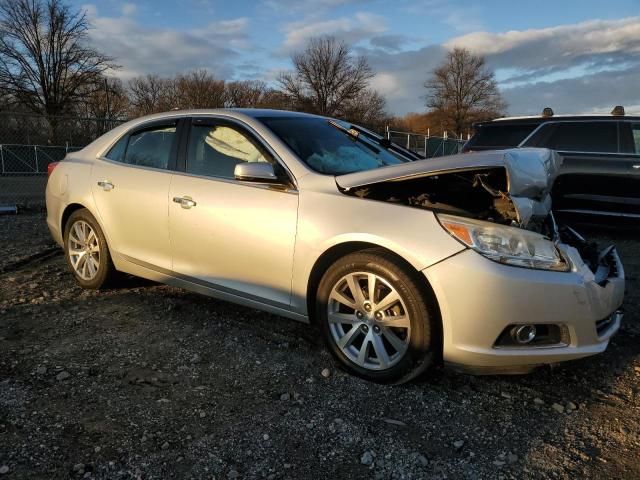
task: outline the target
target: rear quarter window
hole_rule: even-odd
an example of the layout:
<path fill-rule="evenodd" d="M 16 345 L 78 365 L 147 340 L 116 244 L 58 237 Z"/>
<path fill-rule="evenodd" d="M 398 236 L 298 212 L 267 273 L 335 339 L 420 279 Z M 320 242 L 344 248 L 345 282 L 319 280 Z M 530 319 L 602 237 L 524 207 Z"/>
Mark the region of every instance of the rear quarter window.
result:
<path fill-rule="evenodd" d="M 105 156 L 105 158 L 115 161 L 120 162 L 124 162 L 124 154 L 126 149 L 128 137 L 129 136 L 125 136 L 118 140 L 109 151 Z"/>

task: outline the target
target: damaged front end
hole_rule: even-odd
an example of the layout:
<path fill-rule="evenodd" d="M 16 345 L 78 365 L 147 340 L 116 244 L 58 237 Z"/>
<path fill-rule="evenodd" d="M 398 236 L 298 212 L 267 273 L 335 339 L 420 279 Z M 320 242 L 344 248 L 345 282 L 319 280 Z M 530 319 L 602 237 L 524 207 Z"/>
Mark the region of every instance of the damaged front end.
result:
<path fill-rule="evenodd" d="M 550 188 L 561 164 L 561 159 L 554 151 L 539 149 L 519 149 L 442 158 L 435 160 L 425 160 L 376 170 L 377 176 L 364 172 L 337 177 L 337 183 L 345 194 L 369 199 L 403 204 L 407 206 L 528 229 L 555 238 L 555 228 L 550 213 L 551 209 Z"/>
<path fill-rule="evenodd" d="M 461 243 L 485 256 L 501 263 L 531 268 L 558 271 L 569 271 L 573 262 L 566 253 L 567 249 L 577 253 L 573 259 L 589 269 L 601 281 L 611 275 L 618 276 L 619 262 L 613 248 L 600 249 L 596 244 L 588 242 L 573 230 L 556 225 L 551 209 L 551 188 L 563 161 L 556 152 L 544 149 L 513 149 L 509 150 L 483 152 L 411 162 L 404 164 L 338 176 L 335 181 L 344 194 L 366 199 L 402 204 L 409 207 L 433 211 L 444 228 Z"/>

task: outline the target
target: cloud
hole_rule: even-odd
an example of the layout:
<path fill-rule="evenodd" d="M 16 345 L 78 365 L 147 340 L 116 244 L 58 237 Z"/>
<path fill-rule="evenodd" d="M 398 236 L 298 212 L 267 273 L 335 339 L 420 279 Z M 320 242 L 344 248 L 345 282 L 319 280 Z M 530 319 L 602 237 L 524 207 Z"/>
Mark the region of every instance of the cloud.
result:
<path fill-rule="evenodd" d="M 360 48 L 359 53 L 365 55 L 381 79 L 374 80 L 374 85 L 387 95 L 389 109 L 396 114 L 424 110 L 424 83 L 433 69 L 443 60 L 447 50 L 457 46 L 466 48 L 486 57 L 489 67 L 495 70 L 501 88 L 509 104 L 509 112 L 513 114 L 538 113 L 543 106 L 550 105 L 559 112 L 578 112 L 596 110 L 609 111 L 614 104 L 640 105 L 640 89 L 637 85 L 640 77 L 640 16 L 616 20 L 599 20 L 547 28 L 499 33 L 477 32 L 456 37 L 440 45 L 433 45 L 413 50 L 397 52 L 378 48 Z"/>
<path fill-rule="evenodd" d="M 398 52 L 383 52 L 378 49 L 372 50 L 361 49 L 357 52 L 366 56 L 376 75 L 372 81 L 372 86 L 386 97 L 390 111 L 396 114 L 402 114 L 413 111 L 424 111 L 425 107 L 424 94 L 426 93 L 423 85 L 430 73 L 443 59 L 446 52 L 444 48 L 438 45 L 431 45 L 417 50 Z"/>
<path fill-rule="evenodd" d="M 96 16 L 97 16 L 97 9 L 96 5 L 92 4 L 83 4 L 80 8 L 80 10 L 84 12 L 87 16 L 87 17 L 92 18 Z"/>
<path fill-rule="evenodd" d="M 302 48 L 310 38 L 325 35 L 331 35 L 349 44 L 353 45 L 361 41 L 383 33 L 387 30 L 384 19 L 382 16 L 364 12 L 359 12 L 352 16 L 326 20 L 314 21 L 298 21 L 289 23 L 284 26 L 285 38 L 282 49 L 284 53 L 290 52 L 296 49 Z"/>
<path fill-rule="evenodd" d="M 400 51 L 403 45 L 410 41 L 410 38 L 404 35 L 388 34 L 372 37 L 369 41 L 371 46 L 383 49 L 389 51 Z"/>
<path fill-rule="evenodd" d="M 567 68 L 580 64 L 588 63 L 595 66 L 605 63 L 610 63 L 612 59 L 619 59 L 640 56 L 640 16 L 616 20 L 594 20 L 571 25 L 563 25 L 549 28 L 507 32 L 503 33 L 477 32 L 454 38 L 444 44 L 445 48 L 461 47 L 466 48 L 477 54 L 486 55 L 493 68 L 508 68 L 531 72 L 546 71 L 553 69 Z"/>
<path fill-rule="evenodd" d="M 231 78 L 234 73 L 234 62 L 239 58 L 240 54 L 250 48 L 248 33 L 248 19 L 242 18 L 213 22 L 201 28 L 185 30 L 146 27 L 129 16 L 117 17 L 101 17 L 96 14 L 90 19 L 93 27 L 89 33 L 90 41 L 101 51 L 115 58 L 117 63 L 123 67 L 116 74 L 124 79 L 151 72 L 169 76 L 181 71 L 198 68 L 206 68 L 221 78 Z"/>
<path fill-rule="evenodd" d="M 320 10 L 324 11 L 351 4 L 355 4 L 363 2 L 363 0 L 264 0 L 263 4 L 279 13 L 308 12 L 312 12 L 316 13 Z"/>
<path fill-rule="evenodd" d="M 601 72 L 570 79 L 563 79 L 551 82 L 537 82 L 503 90 L 503 94 L 510 105 L 510 112 L 520 115 L 537 114 L 546 106 L 551 106 L 557 114 L 585 113 L 609 113 L 614 105 L 625 105 L 628 113 L 640 114 L 638 109 L 640 102 L 640 91 L 638 87 L 638 80 L 640 76 L 640 64 L 623 71 L 611 72 Z"/>
<path fill-rule="evenodd" d="M 130 16 L 135 14 L 137 10 L 137 6 L 135 4 L 131 3 L 124 3 L 122 6 L 122 15 L 126 16 Z"/>

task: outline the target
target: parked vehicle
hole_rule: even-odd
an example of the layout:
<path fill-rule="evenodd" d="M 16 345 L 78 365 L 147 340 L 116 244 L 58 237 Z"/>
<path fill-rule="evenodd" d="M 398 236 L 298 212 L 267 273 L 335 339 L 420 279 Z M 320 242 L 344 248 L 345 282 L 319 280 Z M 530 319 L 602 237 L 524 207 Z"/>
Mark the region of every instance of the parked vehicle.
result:
<path fill-rule="evenodd" d="M 476 134 L 463 146 L 463 151 L 476 151 L 522 147 L 543 147 L 558 151 L 563 158 L 563 164 L 553 189 L 552 195 L 555 213 L 570 215 L 575 218 L 595 219 L 606 217 L 640 219 L 640 116 L 625 116 L 623 107 L 615 107 L 611 115 L 567 116 L 554 116 L 552 110 L 547 108 L 540 117 L 516 117 L 478 123 L 474 127 Z"/>
<path fill-rule="evenodd" d="M 82 288 L 101 288 L 120 271 L 318 325 L 331 352 L 349 371 L 376 382 L 400 382 L 415 377 L 441 356 L 446 363 L 475 372 L 525 372 L 539 365 L 601 353 L 620 324 L 624 285 L 624 271 L 614 247 L 596 251 L 571 229 L 559 229 L 550 212 L 549 186 L 561 163 L 556 153 L 543 149 L 518 149 L 413 161 L 370 134 L 362 135 L 359 128 L 319 116 L 270 110 L 178 111 L 145 117 L 120 126 L 53 167 L 47 186 L 47 222 L 55 241 L 63 247 L 71 271 Z"/>

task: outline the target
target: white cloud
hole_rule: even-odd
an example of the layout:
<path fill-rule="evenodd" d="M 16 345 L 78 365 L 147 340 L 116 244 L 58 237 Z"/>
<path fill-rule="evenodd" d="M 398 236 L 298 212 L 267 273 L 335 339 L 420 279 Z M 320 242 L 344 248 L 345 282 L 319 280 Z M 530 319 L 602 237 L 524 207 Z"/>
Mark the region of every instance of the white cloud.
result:
<path fill-rule="evenodd" d="M 93 4 L 83 4 L 80 8 L 81 11 L 84 11 L 87 16 L 87 17 L 91 18 L 96 17 L 98 13 L 97 6 Z"/>
<path fill-rule="evenodd" d="M 89 33 L 91 42 L 101 51 L 115 58 L 117 63 L 123 68 L 116 73 L 123 78 L 130 78 L 137 75 L 152 73 L 171 75 L 181 71 L 197 68 L 205 68 L 211 70 L 216 76 L 229 78 L 234 75 L 233 61 L 239 57 L 239 53 L 249 48 L 250 44 L 247 32 L 248 20 L 244 18 L 213 22 L 201 28 L 186 31 L 175 29 L 146 27 L 130 17 L 97 17 L 91 19 L 93 27 Z"/>
<path fill-rule="evenodd" d="M 600 57 L 605 61 L 613 55 L 617 56 L 640 55 L 640 16 L 617 20 L 595 20 L 569 25 L 561 25 L 556 27 L 499 33 L 477 32 L 451 39 L 444 44 L 445 48 L 461 47 L 466 48 L 475 53 L 488 56 L 495 67 L 514 67 L 530 70 L 545 68 L 552 66 L 568 66 L 587 61 L 597 61 Z"/>
<path fill-rule="evenodd" d="M 352 45 L 360 41 L 385 32 L 387 30 L 384 19 L 382 16 L 364 12 L 358 12 L 352 17 L 344 17 L 328 20 L 323 20 L 311 22 L 305 21 L 299 21 L 287 24 L 284 28 L 285 34 L 285 40 L 283 46 L 283 51 L 288 52 L 303 47 L 310 38 L 325 35 L 332 35 Z"/>
<path fill-rule="evenodd" d="M 126 16 L 130 16 L 135 14 L 137 10 L 137 8 L 136 4 L 130 3 L 124 3 L 122 6 L 121 10 L 123 15 Z"/>

